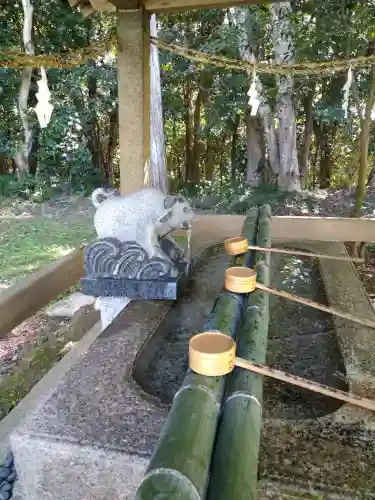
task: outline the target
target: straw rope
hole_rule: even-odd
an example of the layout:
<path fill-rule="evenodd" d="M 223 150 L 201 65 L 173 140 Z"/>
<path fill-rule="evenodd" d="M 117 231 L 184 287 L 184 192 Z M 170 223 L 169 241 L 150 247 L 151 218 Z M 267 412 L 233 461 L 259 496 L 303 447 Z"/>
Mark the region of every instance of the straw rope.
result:
<path fill-rule="evenodd" d="M 375 63 L 375 55 L 361 56 L 348 60 L 342 59 L 314 62 L 305 62 L 293 64 L 281 63 L 267 63 L 261 62 L 251 63 L 247 61 L 211 54 L 190 48 L 172 44 L 158 38 L 151 37 L 150 42 L 161 49 L 180 56 L 195 62 L 220 68 L 238 71 L 247 71 L 255 69 L 257 73 L 268 74 L 287 74 L 299 76 L 307 76 L 317 74 L 325 74 L 344 71 L 350 68 L 365 68 Z M 0 51 L 0 67 L 14 68 L 31 67 L 62 68 L 69 68 L 86 64 L 90 61 L 102 56 L 109 50 L 113 49 L 117 45 L 116 36 L 112 34 L 105 40 L 92 44 L 85 48 L 64 53 L 29 55 L 19 51 Z"/>
<path fill-rule="evenodd" d="M 85 48 L 73 51 L 69 51 L 65 53 L 44 54 L 36 55 L 30 55 L 23 52 L 15 51 L 0 51 L 0 67 L 13 68 L 34 67 L 56 68 L 65 69 L 85 65 L 90 61 L 102 56 L 116 45 L 116 36 L 112 35 L 104 40 L 90 45 Z"/>
<path fill-rule="evenodd" d="M 204 52 L 168 43 L 158 38 L 151 37 L 151 43 L 166 51 L 179 55 L 193 61 L 222 68 L 240 71 L 251 71 L 255 70 L 257 73 L 270 74 L 280 74 L 303 75 L 323 74 L 338 71 L 344 71 L 350 68 L 361 68 L 369 66 L 375 62 L 375 55 L 365 56 L 361 56 L 348 60 L 344 59 L 340 59 L 325 61 L 290 64 L 286 63 L 265 63 L 257 62 L 253 63 L 248 61 L 209 54 Z"/>

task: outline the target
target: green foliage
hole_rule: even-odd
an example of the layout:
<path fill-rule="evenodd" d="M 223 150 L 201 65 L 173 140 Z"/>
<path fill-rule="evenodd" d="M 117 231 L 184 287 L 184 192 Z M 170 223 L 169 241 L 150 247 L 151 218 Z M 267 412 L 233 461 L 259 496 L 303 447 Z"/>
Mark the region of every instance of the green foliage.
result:
<path fill-rule="evenodd" d="M 110 55 L 104 60 L 99 60 L 87 66 L 68 69 L 47 69 L 47 77 L 54 109 L 50 123 L 47 128 L 39 130 L 34 110 L 35 104 L 36 81 L 40 78 L 37 71 L 33 77 L 29 101 L 29 118 L 34 130 L 33 138 L 37 161 L 37 177 L 25 180 L 22 185 L 5 177 L 0 183 L 2 192 L 30 198 L 37 188 L 43 198 L 59 192 L 88 192 L 103 182 L 108 161 L 112 170 L 116 170 L 117 154 L 107 160 L 109 135 L 114 132 L 109 127 L 109 116 L 117 111 L 117 82 L 115 60 Z M 72 9 L 67 2 L 39 0 L 33 0 L 34 12 L 33 21 L 35 50 L 37 54 L 60 52 L 82 48 L 106 36 L 114 27 L 115 20 L 110 16 L 98 15 L 86 20 L 77 9 Z M 17 107 L 18 94 L 22 76 L 22 71 L 0 68 L 0 179 L 10 166 L 9 160 L 21 149 L 23 134 Z M 0 2 L 0 49 L 22 50 L 22 33 L 23 13 L 21 3 L 8 1 Z M 117 148 L 117 133 L 115 129 L 114 150 Z"/>
<path fill-rule="evenodd" d="M 23 134 L 17 106 L 18 95 L 22 74 L 20 70 L 0 68 L 0 192 L 7 195 L 45 199 L 57 193 L 87 193 L 104 182 L 118 182 L 118 160 L 117 89 L 116 61 L 111 53 L 106 58 L 94 61 L 86 66 L 69 69 L 48 69 L 47 73 L 54 109 L 49 127 L 41 130 L 34 126 L 34 141 L 37 171 L 21 183 L 8 174 L 14 170 L 12 159 L 22 146 Z M 245 121 L 251 77 L 245 73 L 216 68 L 161 50 L 159 54 L 161 72 L 166 156 L 172 190 L 184 190 L 198 197 L 211 190 L 219 192 L 224 200 L 231 200 L 230 188 L 233 184 L 247 186 L 243 179 L 247 166 L 247 134 Z M 357 176 L 359 121 L 354 100 L 351 93 L 347 119 L 342 108 L 344 85 L 348 74 L 344 72 L 323 76 L 315 75 L 294 79 L 297 135 L 300 150 L 305 139 L 305 99 L 313 91 L 313 111 L 314 131 L 310 149 L 308 180 L 310 187 L 326 183 L 332 187 L 353 187 Z M 364 55 L 373 49 L 375 8 L 372 1 L 354 2 L 339 0 L 300 0 L 293 2 L 288 25 L 292 41 L 292 50 L 297 61 L 315 61 Z M 254 5 L 229 9 L 196 10 L 158 15 L 159 36 L 170 42 L 229 57 L 240 58 L 243 48 L 240 41 L 245 32 L 251 51 L 263 62 L 274 61 L 273 24 L 270 6 Z M 82 48 L 106 36 L 115 29 L 115 17 L 97 14 L 87 20 L 66 2 L 34 0 L 34 42 L 36 54 L 60 52 Z M 3 0 L 0 7 L 0 49 L 22 50 L 22 7 L 19 1 Z M 278 87 L 277 77 L 261 76 L 264 98 L 273 110 Z M 369 70 L 363 69 L 355 73 L 360 103 L 364 106 L 370 83 Z M 35 82 L 30 98 L 30 122 L 35 125 Z M 374 138 L 372 133 L 370 143 L 370 155 L 374 154 Z M 271 183 L 275 180 L 263 173 L 263 178 Z M 264 153 L 263 164 L 267 169 L 268 159 Z M 37 71 L 33 77 L 36 82 L 39 77 Z"/>

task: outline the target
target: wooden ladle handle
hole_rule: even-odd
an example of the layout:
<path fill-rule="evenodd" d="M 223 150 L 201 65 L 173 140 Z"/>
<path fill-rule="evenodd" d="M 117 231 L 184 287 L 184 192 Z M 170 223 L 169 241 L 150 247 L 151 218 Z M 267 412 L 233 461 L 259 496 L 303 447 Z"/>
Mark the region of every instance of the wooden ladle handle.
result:
<path fill-rule="evenodd" d="M 279 253 L 280 254 L 296 255 L 314 258 L 327 259 L 343 261 L 350 261 L 363 263 L 365 259 L 358 257 L 353 257 L 345 255 L 319 254 L 298 250 L 289 250 L 271 247 L 265 247 L 249 244 L 247 237 L 239 237 L 228 238 L 224 240 L 224 247 L 228 255 L 238 255 L 246 253 L 249 250 L 255 250 L 263 252 Z"/>
<path fill-rule="evenodd" d="M 371 400 L 324 385 L 298 376 L 288 374 L 280 370 L 270 368 L 264 365 L 254 363 L 236 356 L 234 365 L 262 375 L 263 375 L 307 389 L 360 407 L 370 410 L 375 411 L 375 402 Z"/>
<path fill-rule="evenodd" d="M 343 256 L 339 256 L 327 254 L 318 254 L 310 252 L 295 250 L 288 250 L 276 248 L 267 248 L 254 245 L 248 245 L 248 250 L 255 250 L 263 252 L 268 252 L 275 253 L 292 255 L 309 257 L 314 258 L 326 259 L 344 261 L 350 261 L 359 263 L 363 263 L 364 259 L 359 257 Z"/>
<path fill-rule="evenodd" d="M 274 295 L 285 298 L 292 301 L 305 305 L 336 316 L 340 317 L 364 326 L 371 328 L 375 328 L 375 321 L 368 319 L 364 318 L 360 318 L 356 316 L 349 313 L 332 308 L 305 298 L 300 297 L 291 293 L 283 291 L 268 287 L 262 284 L 257 282 L 255 287 Z"/>

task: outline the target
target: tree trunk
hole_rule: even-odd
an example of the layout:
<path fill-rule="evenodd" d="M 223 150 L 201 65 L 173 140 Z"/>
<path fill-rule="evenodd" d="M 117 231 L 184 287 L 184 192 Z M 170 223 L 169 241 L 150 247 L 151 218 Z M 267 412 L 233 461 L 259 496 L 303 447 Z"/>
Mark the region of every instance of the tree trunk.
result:
<path fill-rule="evenodd" d="M 320 152 L 319 173 L 319 180 L 320 188 L 325 189 L 330 187 L 334 166 L 334 144 L 338 126 L 337 123 L 330 123 L 322 122 L 324 123 L 314 125 L 316 135 L 319 145 Z"/>
<path fill-rule="evenodd" d="M 279 152 L 278 141 L 275 128 L 275 121 L 270 107 L 264 96 L 263 86 L 259 78 L 256 76 L 256 88 L 259 100 L 260 101 L 258 111 L 261 118 L 265 137 L 265 145 L 267 150 L 270 167 L 276 175 L 279 171 Z M 250 10 L 240 7 L 236 9 L 236 15 L 233 21 L 240 27 L 239 34 L 239 50 L 241 58 L 251 63 L 256 62 L 259 49 L 259 39 L 252 37 L 252 31 L 245 28 L 252 25 L 253 21 Z"/>
<path fill-rule="evenodd" d="M 301 188 L 305 189 L 307 184 L 309 161 L 309 157 L 310 149 L 312 141 L 313 133 L 313 102 L 315 87 L 314 83 L 314 87 L 310 89 L 304 103 L 305 115 L 305 125 L 303 141 L 300 152 L 299 164 L 300 170 Z"/>
<path fill-rule="evenodd" d="M 161 88 L 159 58 L 157 46 L 150 44 L 150 85 L 151 99 L 150 106 L 151 118 L 150 116 L 151 130 L 150 175 L 151 185 L 156 188 L 160 189 L 165 195 L 168 191 L 168 177 L 165 156 L 164 131 Z M 157 26 L 156 15 L 152 14 L 150 21 L 150 35 L 157 38 Z"/>
<path fill-rule="evenodd" d="M 97 87 L 97 78 L 95 74 L 89 74 L 87 80 L 89 103 L 88 102 L 89 110 L 88 108 L 89 116 L 86 126 L 86 131 L 88 142 L 88 147 L 90 151 L 93 165 L 101 171 L 104 177 L 103 167 L 104 163 L 104 159 L 100 137 L 100 125 L 99 127 L 96 111 Z M 91 67 L 95 67 L 95 61 L 89 64 Z"/>
<path fill-rule="evenodd" d="M 205 179 L 208 181 L 212 181 L 213 179 L 214 163 L 214 154 L 212 140 L 209 136 L 207 140 L 206 151 L 206 160 Z"/>
<path fill-rule="evenodd" d="M 259 118 L 248 113 L 247 113 L 245 118 L 246 120 L 247 142 L 247 170 L 246 179 L 248 184 L 253 187 L 258 187 L 261 183 L 261 167 L 263 158 L 262 135 L 262 127 Z"/>
<path fill-rule="evenodd" d="M 192 156 L 191 175 L 189 180 L 195 183 L 198 183 L 200 179 L 200 159 L 201 145 L 200 141 L 201 133 L 201 120 L 202 98 L 202 93 L 201 88 L 197 94 L 194 106 L 193 123 L 193 133 Z"/>
<path fill-rule="evenodd" d="M 24 68 L 22 71 L 22 81 L 19 94 L 18 104 L 19 112 L 23 128 L 23 145 L 20 151 L 15 156 L 15 161 L 17 165 L 18 173 L 19 178 L 24 178 L 29 170 L 29 157 L 32 147 L 32 129 L 29 122 L 28 111 L 28 101 L 33 69 L 31 68 Z M 31 0 L 22 0 L 23 11 L 24 15 L 23 32 L 23 43 L 26 54 L 34 55 L 34 47 L 32 41 L 33 7 Z"/>
<path fill-rule="evenodd" d="M 39 142 L 41 129 L 40 124 L 36 121 L 33 131 L 31 148 L 29 156 L 29 173 L 31 176 L 35 176 L 37 172 L 38 164 L 38 160 Z M 28 109 L 35 108 L 38 103 L 37 92 L 38 94 L 38 85 L 39 69 L 34 68 L 32 72 L 32 76 L 31 81 L 28 99 Z"/>
<path fill-rule="evenodd" d="M 237 151 L 238 133 L 238 129 L 240 117 L 241 116 L 237 113 L 233 122 L 233 129 L 231 145 L 231 177 L 232 183 L 235 183 L 236 179 L 237 169 Z"/>
<path fill-rule="evenodd" d="M 109 188 L 113 188 L 113 161 L 116 149 L 118 145 L 119 135 L 118 105 L 116 104 L 115 108 L 111 111 L 109 115 L 108 138 L 107 149 L 105 161 L 103 166 L 104 174 L 104 185 Z"/>
<path fill-rule="evenodd" d="M 8 160 L 4 153 L 0 152 L 0 175 L 4 175 L 8 173 L 9 165 Z"/>
<path fill-rule="evenodd" d="M 313 163 L 312 167 L 313 169 L 312 182 L 312 186 L 314 190 L 316 186 L 316 182 L 317 174 L 316 176 L 317 168 L 317 161 L 319 156 L 320 150 L 320 145 L 318 141 L 316 141 L 316 146 Z"/>
<path fill-rule="evenodd" d="M 275 120 L 270 106 L 264 96 L 263 86 L 259 78 L 256 75 L 256 88 L 259 100 L 259 105 L 258 112 L 261 119 L 265 138 L 265 147 L 267 151 L 269 164 L 274 174 L 278 174 L 280 166 L 279 159 L 279 149 L 278 140 L 275 127 Z M 254 38 L 252 29 L 246 29 L 246 26 L 253 28 L 254 20 L 252 17 L 249 9 L 238 7 L 235 12 L 237 14 L 232 18 L 232 22 L 236 24 L 239 28 L 239 50 L 241 58 L 251 63 L 256 62 L 259 49 L 259 39 L 256 37 Z M 254 30 L 256 33 L 256 25 Z"/>
<path fill-rule="evenodd" d="M 322 146 L 320 160 L 319 179 L 320 177 L 320 189 L 328 189 L 331 185 L 332 171 L 334 167 L 333 155 L 332 146 L 330 142 L 330 136 L 326 133 Z"/>
<path fill-rule="evenodd" d="M 288 75 L 283 75 L 277 78 L 278 92 L 277 98 L 276 113 L 278 120 L 278 127 L 277 132 L 279 151 L 279 163 L 278 184 L 280 189 L 286 191 L 300 191 L 301 189 L 297 152 L 296 129 L 296 117 L 292 98 L 293 92 L 293 78 Z M 288 18 L 291 11 L 290 2 L 283 2 L 270 5 L 270 10 L 272 14 L 273 24 L 272 36 L 275 55 L 275 61 L 278 63 L 292 63 L 294 58 L 293 51 L 292 39 L 289 33 Z"/>
<path fill-rule="evenodd" d="M 270 107 L 266 102 L 260 104 L 259 113 L 262 119 L 262 123 L 265 136 L 265 140 L 266 148 L 268 156 L 269 165 L 273 173 L 277 175 L 279 174 L 280 166 L 279 146 L 278 142 L 277 131 L 275 127 L 275 120 Z"/>
<path fill-rule="evenodd" d="M 185 112 L 184 114 L 185 132 L 185 181 L 190 181 L 192 176 L 193 162 L 192 146 L 193 140 L 192 120 L 191 111 L 191 97 L 192 93 L 190 83 L 191 82 L 187 82 L 184 93 L 184 102 Z"/>
<path fill-rule="evenodd" d="M 228 130 L 225 128 L 224 132 L 222 134 L 220 144 L 221 142 L 220 153 L 219 168 L 220 180 L 220 184 L 223 185 L 225 172 L 225 166 L 224 153 L 226 150 L 226 146 L 228 138 Z"/>
<path fill-rule="evenodd" d="M 34 132 L 32 138 L 32 146 L 30 151 L 29 160 L 29 174 L 34 177 L 36 175 L 38 167 L 38 156 L 39 146 L 40 132 L 41 130 L 39 126 L 35 126 Z"/>
<path fill-rule="evenodd" d="M 206 110 L 207 108 L 209 97 L 211 90 L 213 78 L 213 72 L 207 71 L 202 74 L 199 83 L 199 88 L 194 106 L 193 123 L 193 137 L 192 154 L 191 181 L 197 183 L 200 181 L 200 163 L 201 155 L 204 150 L 202 146 L 201 135 L 201 123 L 202 107 L 204 105 Z"/>
<path fill-rule="evenodd" d="M 369 141 L 371 126 L 371 114 L 375 99 L 375 64 L 373 64 L 371 68 L 370 86 L 367 97 L 365 113 L 363 118 L 361 121 L 360 146 L 360 159 L 359 170 L 356 193 L 356 202 L 353 216 L 358 217 L 360 213 L 366 193 L 366 186 L 368 163 L 368 155 Z"/>

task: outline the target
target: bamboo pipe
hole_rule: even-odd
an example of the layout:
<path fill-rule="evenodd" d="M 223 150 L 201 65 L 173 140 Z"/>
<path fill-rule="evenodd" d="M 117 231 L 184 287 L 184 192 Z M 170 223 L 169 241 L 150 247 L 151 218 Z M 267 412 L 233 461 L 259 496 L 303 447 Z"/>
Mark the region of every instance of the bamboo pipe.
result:
<path fill-rule="evenodd" d="M 256 282 L 256 272 L 252 269 L 244 267 L 231 267 L 225 270 L 225 287 L 226 289 L 235 293 L 252 293 L 256 288 L 272 294 L 319 310 L 342 318 L 370 328 L 375 328 L 375 321 L 364 318 L 360 318 L 352 314 L 332 308 L 305 298 L 300 297 L 291 293 L 271 288 L 260 283 Z"/>
<path fill-rule="evenodd" d="M 237 255 L 242 254 L 250 250 L 255 250 L 265 252 L 279 253 L 280 254 L 296 255 L 308 257 L 326 259 L 346 261 L 350 261 L 359 263 L 363 263 L 364 259 L 359 257 L 343 256 L 338 256 L 326 254 L 316 254 L 311 252 L 280 249 L 281 248 L 267 248 L 254 245 L 249 245 L 247 239 L 242 237 L 237 237 L 224 240 L 224 244 L 226 251 L 228 255 Z"/>
<path fill-rule="evenodd" d="M 233 370 L 235 366 L 266 376 L 334 398 L 356 406 L 375 411 L 375 402 L 369 399 L 363 398 L 357 395 L 339 390 L 304 378 L 289 374 L 283 371 L 275 369 L 240 358 L 235 356 L 236 344 L 232 338 L 220 332 L 214 332 L 208 331 L 197 335 L 192 338 L 189 343 L 189 365 L 192 371 L 205 376 L 220 376 L 228 374 Z"/>

